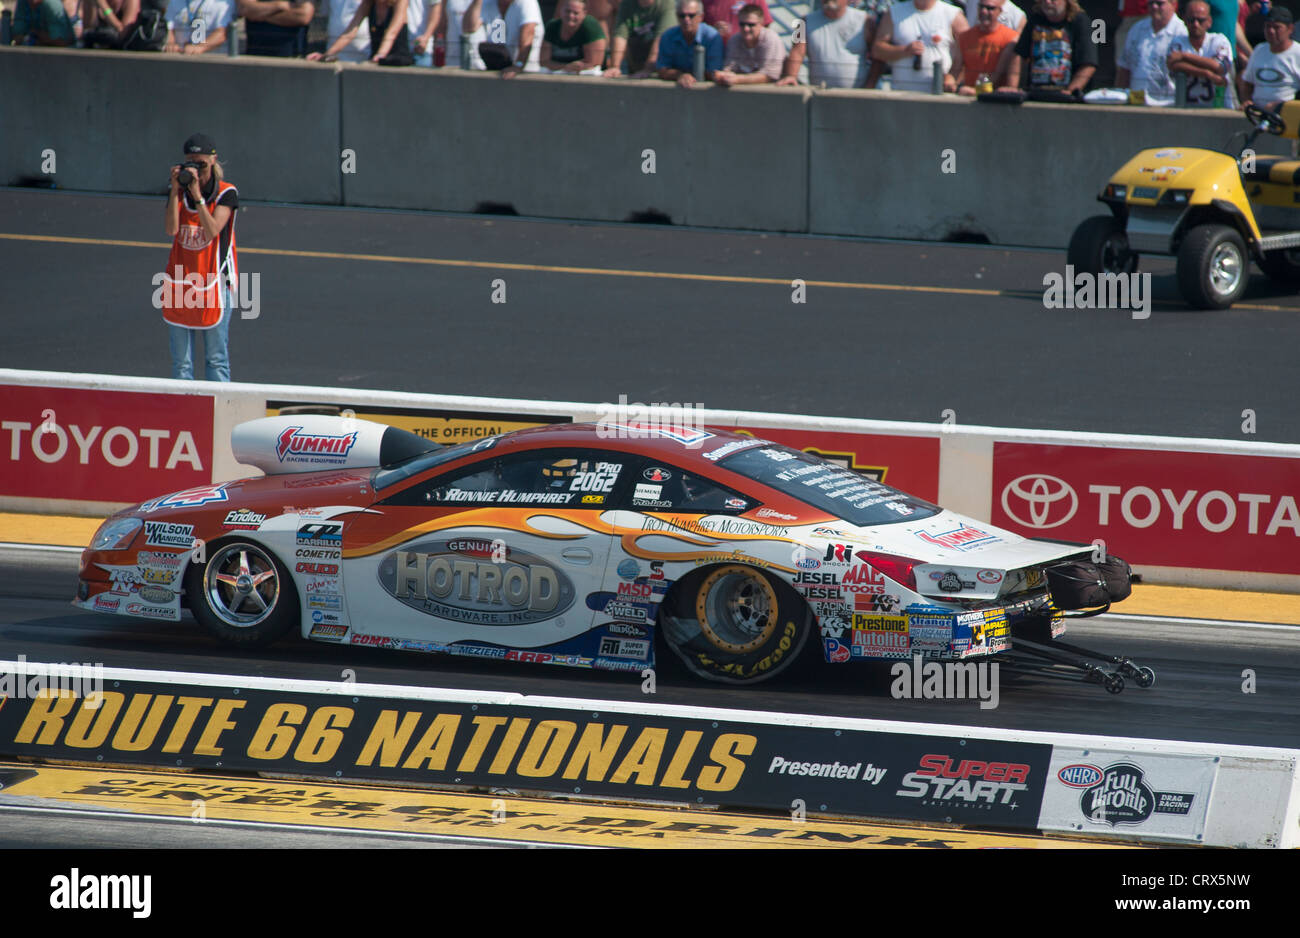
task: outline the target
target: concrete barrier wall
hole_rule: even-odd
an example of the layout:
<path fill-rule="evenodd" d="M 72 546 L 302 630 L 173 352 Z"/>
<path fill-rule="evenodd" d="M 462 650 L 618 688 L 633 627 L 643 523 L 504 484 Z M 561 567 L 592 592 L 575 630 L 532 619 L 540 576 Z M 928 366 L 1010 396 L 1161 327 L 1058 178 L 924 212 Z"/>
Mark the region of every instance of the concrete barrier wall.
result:
<path fill-rule="evenodd" d="M 1249 127 L 1238 111 L 1199 112 L 1154 108 L 1032 104 L 1017 106 L 981 103 L 955 97 L 864 91 L 823 91 L 811 95 L 809 227 L 815 233 L 932 240 L 942 240 L 958 232 L 980 233 L 995 243 L 1063 248 L 1078 221 L 1107 210 L 1095 200 L 1104 182 L 1138 150 L 1160 146 L 1224 148 L 1233 133 Z M 1290 142 L 1262 136 L 1254 148 L 1261 153 L 1289 153 Z"/>
<path fill-rule="evenodd" d="M 42 177 L 43 150 L 53 149 L 56 161 L 55 182 L 61 188 L 148 194 L 166 191 L 169 165 L 180 160 L 182 143 L 200 129 L 217 141 L 221 162 L 246 199 L 339 204 L 339 76 L 334 70 L 300 62 L 248 57 L 162 55 L 158 54 L 10 48 L 0 53 L 0 184 L 14 184 L 24 177 Z"/>
<path fill-rule="evenodd" d="M 65 188 L 141 193 L 158 192 L 184 138 L 200 127 L 216 139 L 231 175 L 249 199 L 465 212 L 487 202 L 512 205 L 521 215 L 622 221 L 639 212 L 659 211 L 675 224 L 897 238 L 941 239 L 961 231 L 982 234 L 994 243 L 1063 248 L 1076 223 L 1100 209 L 1094 197 L 1108 176 L 1140 148 L 1160 145 L 1222 147 L 1246 122 L 1237 114 L 1060 105 L 992 106 L 950 96 L 776 88 L 682 90 L 670 84 L 558 76 L 501 77 L 457 70 L 393 69 L 254 58 L 194 57 L 9 48 L 0 55 L 0 185 L 42 175 L 42 152 L 56 152 L 55 182 Z M 1289 152 L 1290 142 L 1265 137 L 1258 152 Z M 342 151 L 354 151 L 355 171 L 343 165 Z"/>
<path fill-rule="evenodd" d="M 342 69 L 342 144 L 357 151 L 357 173 L 343 177 L 347 204 L 472 212 L 482 202 L 507 204 L 523 215 L 621 221 L 638 212 L 659 211 L 677 224 L 793 231 L 807 231 L 806 191 L 807 89 L 774 89 L 775 94 L 745 89 L 689 93 L 663 82 L 624 82 L 560 76 L 522 76 L 506 82 L 496 74 L 405 69 L 394 72 L 360 67 Z"/>

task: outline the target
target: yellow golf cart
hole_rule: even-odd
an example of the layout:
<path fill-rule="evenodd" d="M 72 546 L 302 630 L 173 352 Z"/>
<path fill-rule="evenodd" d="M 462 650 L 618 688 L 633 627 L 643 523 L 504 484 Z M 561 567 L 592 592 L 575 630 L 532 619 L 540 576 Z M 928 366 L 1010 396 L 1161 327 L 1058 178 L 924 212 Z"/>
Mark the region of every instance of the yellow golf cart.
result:
<path fill-rule="evenodd" d="M 1250 105 L 1244 113 L 1253 126 L 1237 158 L 1212 150 L 1177 147 L 1144 150 L 1126 163 L 1110 180 L 1099 197 L 1113 214 L 1090 217 L 1077 227 L 1068 245 L 1067 262 L 1078 272 L 1127 274 L 1136 270 L 1140 253 L 1174 255 L 1180 291 L 1190 305 L 1201 308 L 1227 308 L 1240 298 L 1247 286 L 1251 258 L 1268 276 L 1281 283 L 1300 284 L 1300 160 L 1275 156 L 1256 156 L 1250 146 L 1261 131 L 1295 140 L 1300 134 L 1300 101 L 1289 101 L 1277 112 Z"/>

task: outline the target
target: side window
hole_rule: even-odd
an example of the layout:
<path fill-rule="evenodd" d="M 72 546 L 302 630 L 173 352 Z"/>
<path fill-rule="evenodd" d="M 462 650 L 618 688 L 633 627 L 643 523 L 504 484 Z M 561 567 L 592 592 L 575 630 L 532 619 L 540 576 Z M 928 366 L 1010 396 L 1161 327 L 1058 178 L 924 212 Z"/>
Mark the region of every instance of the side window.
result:
<path fill-rule="evenodd" d="M 512 506 L 543 505 L 603 509 L 611 498 L 624 474 L 625 459 L 618 454 L 596 451 L 549 450 L 528 452 L 500 457 L 456 473 L 431 480 L 389 500 L 389 504 L 456 506 L 508 505 Z"/>
<path fill-rule="evenodd" d="M 747 498 L 704 477 L 669 465 L 646 461 L 634 479 L 634 484 L 623 500 L 632 510 L 659 511 L 676 511 L 707 514 L 740 513 L 756 506 L 758 502 Z"/>

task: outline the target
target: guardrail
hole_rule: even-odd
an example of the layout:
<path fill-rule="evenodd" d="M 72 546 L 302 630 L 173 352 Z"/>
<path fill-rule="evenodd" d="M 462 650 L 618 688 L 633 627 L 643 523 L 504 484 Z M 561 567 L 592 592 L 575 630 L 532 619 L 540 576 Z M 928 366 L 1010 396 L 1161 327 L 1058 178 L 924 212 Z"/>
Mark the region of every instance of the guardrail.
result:
<path fill-rule="evenodd" d="M 37 664 L 0 661 L 0 754 L 13 757 L 256 772 L 454 788 L 481 788 L 627 800 L 1057 832 L 1092 838 L 1259 848 L 1300 846 L 1300 750 L 1075 735 L 808 715 L 412 687 Z"/>
<path fill-rule="evenodd" d="M 963 514 L 1032 537 L 1104 542 L 1152 582 L 1300 592 L 1300 445 L 928 424 L 692 408 L 689 418 L 702 424 L 745 432 L 819 454 Z M 540 401 L 299 386 L 199 382 L 0 369 L 0 510 L 104 514 L 166 492 L 259 473 L 234 461 L 229 432 L 243 420 L 294 410 L 333 411 L 403 427 L 445 444 L 545 423 L 596 421 L 640 405 Z"/>
<path fill-rule="evenodd" d="M 141 87 L 157 88 L 162 99 L 203 100 L 203 130 L 218 141 L 223 161 L 245 199 L 466 212 L 492 202 L 531 216 L 623 221 L 650 214 L 697 226 L 930 240 L 984 238 L 994 243 L 1063 248 L 1077 223 L 1100 210 L 1095 198 L 1103 183 L 1139 149 L 1158 146 L 1221 148 L 1246 123 L 1236 112 L 1047 104 L 993 105 L 955 97 L 868 91 L 762 87 L 680 89 L 671 83 L 541 75 L 502 81 L 497 75 L 449 69 L 390 69 L 257 58 L 16 48 L 0 49 L 0 88 L 41 88 L 41 94 L 0 96 L 0 185 L 40 178 L 61 188 L 147 194 L 161 192 L 181 142 L 194 132 L 194 116 L 181 107 L 123 107 Z M 1263 137 L 1259 153 L 1290 153 L 1290 142 Z"/>

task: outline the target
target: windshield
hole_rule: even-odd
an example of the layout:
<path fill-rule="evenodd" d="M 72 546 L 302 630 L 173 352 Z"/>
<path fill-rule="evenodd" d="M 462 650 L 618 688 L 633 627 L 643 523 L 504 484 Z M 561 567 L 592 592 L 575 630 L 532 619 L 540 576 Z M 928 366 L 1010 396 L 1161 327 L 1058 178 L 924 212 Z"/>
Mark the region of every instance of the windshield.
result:
<path fill-rule="evenodd" d="M 720 460 L 720 466 L 761 483 L 855 525 L 877 525 L 924 518 L 939 513 L 939 507 L 816 456 L 783 446 L 770 446 L 762 448 L 742 450 Z"/>
<path fill-rule="evenodd" d="M 496 444 L 498 437 L 489 437 L 483 439 L 442 448 L 412 457 L 395 465 L 376 470 L 372 478 L 372 486 L 376 492 L 434 467 L 448 463 L 473 453 L 489 449 Z"/>

